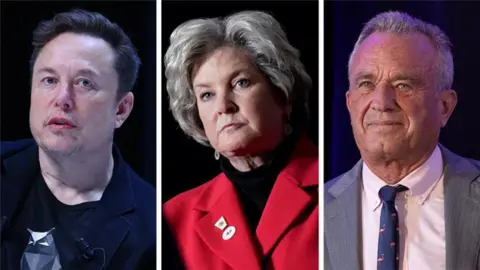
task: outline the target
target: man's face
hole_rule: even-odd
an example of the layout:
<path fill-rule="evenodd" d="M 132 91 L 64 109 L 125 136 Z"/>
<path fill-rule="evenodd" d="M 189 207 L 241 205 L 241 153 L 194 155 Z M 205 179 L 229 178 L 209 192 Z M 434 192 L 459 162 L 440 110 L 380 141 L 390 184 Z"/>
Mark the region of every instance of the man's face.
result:
<path fill-rule="evenodd" d="M 347 106 L 349 110 L 354 134 L 358 146 L 362 154 L 369 154 L 375 157 L 401 159 L 427 151 L 437 143 L 441 127 L 445 125 L 456 103 L 456 96 L 453 90 L 438 92 L 438 74 L 435 68 L 437 64 L 436 51 L 431 42 L 426 36 L 419 34 L 400 35 L 385 33 L 372 33 L 359 47 L 353 56 L 349 76 L 350 87 L 347 93 Z"/>
<path fill-rule="evenodd" d="M 119 127 L 128 116 L 133 105 L 133 94 L 129 93 L 120 99 L 117 98 L 118 76 L 114 68 L 115 58 L 114 52 L 107 42 L 102 39 L 85 35 L 70 33 L 65 33 L 58 36 L 46 44 L 37 57 L 33 70 L 31 92 L 30 125 L 33 136 L 43 150 L 66 154 L 70 154 L 80 150 L 94 150 L 101 146 L 112 142 L 114 129 Z"/>

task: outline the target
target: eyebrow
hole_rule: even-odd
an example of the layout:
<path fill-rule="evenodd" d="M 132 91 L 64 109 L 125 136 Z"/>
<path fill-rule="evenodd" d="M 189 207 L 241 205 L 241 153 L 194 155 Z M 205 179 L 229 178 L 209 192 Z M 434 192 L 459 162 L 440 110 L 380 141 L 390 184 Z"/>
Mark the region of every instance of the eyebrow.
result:
<path fill-rule="evenodd" d="M 369 72 L 360 72 L 354 76 L 354 80 L 355 84 L 357 84 L 362 80 L 374 80 L 375 77 L 376 76 Z"/>
<path fill-rule="evenodd" d="M 95 71 L 91 69 L 86 68 L 84 69 L 79 69 L 81 70 L 77 71 L 77 74 L 87 76 L 95 77 L 99 77 L 99 74 Z"/>
<path fill-rule="evenodd" d="M 230 75 L 229 73 L 228 79 L 229 81 L 241 74 L 244 73 L 251 73 L 248 68 L 242 68 L 235 70 Z M 208 83 L 200 83 L 198 84 L 193 85 L 193 86 L 194 89 L 199 88 L 206 88 L 210 87 L 210 84 Z"/>
<path fill-rule="evenodd" d="M 95 77 L 99 77 L 98 73 L 91 69 L 85 68 L 77 71 L 76 74 L 79 75 Z M 42 73 L 42 72 L 54 74 L 54 75 L 58 76 L 58 73 L 53 68 L 49 67 L 42 67 L 35 73 Z"/>
<path fill-rule="evenodd" d="M 418 82 L 419 80 L 418 76 L 413 75 L 409 74 L 397 74 L 399 75 L 395 75 L 390 81 L 405 81 Z M 357 84 L 362 80 L 373 80 L 375 79 L 375 75 L 373 73 L 367 72 L 360 72 L 354 76 L 354 80 L 355 84 Z"/>
<path fill-rule="evenodd" d="M 419 80 L 418 76 L 406 74 L 399 74 L 394 76 L 391 81 L 405 81 L 418 82 Z"/>
<path fill-rule="evenodd" d="M 39 73 L 51 73 L 55 75 L 57 75 L 57 73 L 53 68 L 47 67 L 43 67 L 39 69 L 35 72 L 38 74 Z"/>

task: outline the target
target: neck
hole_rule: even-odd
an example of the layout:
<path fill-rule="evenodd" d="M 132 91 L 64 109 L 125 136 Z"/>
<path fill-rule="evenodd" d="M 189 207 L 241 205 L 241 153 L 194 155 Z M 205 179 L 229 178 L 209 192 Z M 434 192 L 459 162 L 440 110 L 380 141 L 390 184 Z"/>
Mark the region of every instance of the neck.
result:
<path fill-rule="evenodd" d="M 278 155 L 282 155 L 281 152 L 287 150 L 286 145 L 289 145 L 298 140 L 299 137 L 296 136 L 292 135 L 281 138 L 272 149 L 265 151 L 260 154 L 253 155 L 239 156 L 234 155 L 230 156 L 226 156 L 232 166 L 238 171 L 243 172 L 250 171 L 259 167 L 265 164 L 271 163 L 273 161 L 274 157 Z M 279 149 L 283 149 L 279 153 Z"/>
<path fill-rule="evenodd" d="M 362 158 L 370 170 L 378 177 L 386 183 L 390 185 L 396 184 L 409 174 L 424 164 L 429 158 L 432 154 L 436 146 L 435 144 L 432 148 L 422 154 L 418 155 L 410 155 L 406 157 L 402 158 L 394 158 L 396 159 L 375 156 L 377 157 L 372 157 L 366 154 L 362 154 Z"/>
<path fill-rule="evenodd" d="M 96 150 L 95 153 L 88 153 L 82 152 L 67 156 L 59 154 L 47 152 L 39 148 L 39 160 L 42 175 L 47 185 L 58 200 L 65 204 L 71 205 L 91 201 L 96 201 L 100 199 L 113 174 L 114 162 L 112 152 L 112 146 L 111 143 L 108 149 Z"/>
<path fill-rule="evenodd" d="M 243 172 L 249 171 L 257 168 L 263 165 L 269 161 L 271 155 L 267 154 L 266 155 L 256 156 L 255 157 L 249 156 L 241 156 L 229 157 L 228 159 L 231 165 L 237 170 Z"/>

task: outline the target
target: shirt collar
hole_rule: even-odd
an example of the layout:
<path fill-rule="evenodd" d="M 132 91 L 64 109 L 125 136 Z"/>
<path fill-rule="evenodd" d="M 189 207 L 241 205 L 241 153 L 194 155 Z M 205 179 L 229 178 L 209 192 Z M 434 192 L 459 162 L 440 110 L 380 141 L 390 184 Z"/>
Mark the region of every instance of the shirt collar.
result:
<path fill-rule="evenodd" d="M 443 160 L 441 152 L 437 145 L 433 152 L 427 161 L 423 163 L 420 167 L 410 173 L 401 180 L 398 184 L 410 189 L 406 192 L 407 196 L 412 196 L 421 206 L 426 200 L 442 176 L 443 172 Z M 387 184 L 372 172 L 365 162 L 363 162 L 362 175 L 362 186 L 366 196 L 368 208 L 374 211 L 381 205 L 381 201 L 378 195 L 380 188 Z"/>

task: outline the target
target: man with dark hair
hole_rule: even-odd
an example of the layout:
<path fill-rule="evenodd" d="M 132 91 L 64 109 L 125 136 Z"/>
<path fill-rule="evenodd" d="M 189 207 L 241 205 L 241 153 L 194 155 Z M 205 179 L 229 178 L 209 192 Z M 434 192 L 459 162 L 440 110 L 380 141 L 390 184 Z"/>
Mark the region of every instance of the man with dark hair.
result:
<path fill-rule="evenodd" d="M 154 268 L 156 235 L 155 189 L 137 175 L 122 158 L 119 150 L 113 143 L 114 131 L 126 121 L 133 107 L 134 97 L 131 91 L 136 80 L 140 62 L 133 45 L 121 28 L 100 14 L 79 10 L 56 15 L 53 19 L 40 23 L 33 33 L 34 50 L 31 59 L 31 91 L 30 128 L 34 139 L 11 142 L 2 142 L 1 149 L 1 269 L 35 270 L 40 269 L 134 269 L 139 266 Z"/>

